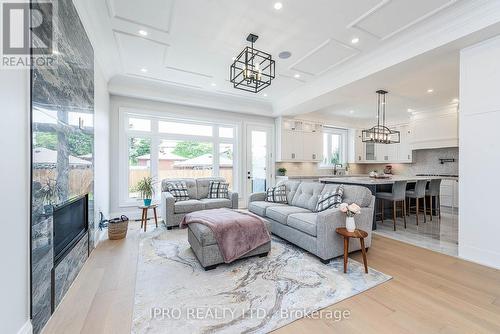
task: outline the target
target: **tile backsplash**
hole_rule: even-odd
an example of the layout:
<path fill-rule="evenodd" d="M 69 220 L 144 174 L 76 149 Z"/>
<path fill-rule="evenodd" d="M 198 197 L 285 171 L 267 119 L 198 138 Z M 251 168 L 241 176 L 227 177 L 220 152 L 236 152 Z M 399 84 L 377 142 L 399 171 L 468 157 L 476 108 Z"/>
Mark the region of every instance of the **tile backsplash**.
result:
<path fill-rule="evenodd" d="M 426 174 L 445 174 L 458 175 L 459 173 L 458 166 L 459 150 L 456 146 L 452 148 L 426 149 L 413 151 L 413 163 L 403 164 L 390 164 L 393 170 L 393 174 L 405 175 Z M 387 164 L 351 164 L 350 172 L 356 174 L 365 174 L 375 170 L 380 173 L 382 172 Z M 446 162 L 442 165 L 439 159 L 455 159 L 455 162 Z"/>
<path fill-rule="evenodd" d="M 413 151 L 413 163 L 399 164 L 390 164 L 393 169 L 393 174 L 405 175 L 426 174 L 447 174 L 458 175 L 458 160 L 459 150 L 457 146 L 450 148 L 426 149 Z M 319 163 L 277 163 L 276 168 L 283 167 L 287 169 L 287 175 L 323 175 L 332 174 L 332 169 L 319 168 Z M 375 170 L 381 174 L 387 164 L 350 164 L 349 174 L 367 174 L 371 171 Z M 448 162 L 441 164 L 439 159 L 455 159 L 455 162 Z"/>

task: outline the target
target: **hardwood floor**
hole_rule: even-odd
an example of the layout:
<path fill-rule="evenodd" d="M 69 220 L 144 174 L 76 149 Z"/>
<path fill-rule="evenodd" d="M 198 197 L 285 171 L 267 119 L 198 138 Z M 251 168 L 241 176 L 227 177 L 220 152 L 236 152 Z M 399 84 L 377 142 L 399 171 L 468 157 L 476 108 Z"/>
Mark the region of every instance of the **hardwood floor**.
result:
<path fill-rule="evenodd" d="M 500 333 L 500 271 L 492 269 L 394 240 L 374 235 L 372 246 L 367 254 L 369 266 L 392 276 L 392 280 L 365 292 L 331 306 L 326 310 L 350 310 L 350 318 L 335 322 L 330 319 L 301 319 L 274 332 L 277 333 L 329 333 L 333 331 L 344 333 Z M 44 334 L 59 333 L 130 333 L 134 299 L 135 277 L 137 262 L 139 225 L 135 222 L 124 241 L 102 241 L 93 253 L 44 330 Z M 357 260 L 362 261 L 360 252 L 350 255 Z"/>

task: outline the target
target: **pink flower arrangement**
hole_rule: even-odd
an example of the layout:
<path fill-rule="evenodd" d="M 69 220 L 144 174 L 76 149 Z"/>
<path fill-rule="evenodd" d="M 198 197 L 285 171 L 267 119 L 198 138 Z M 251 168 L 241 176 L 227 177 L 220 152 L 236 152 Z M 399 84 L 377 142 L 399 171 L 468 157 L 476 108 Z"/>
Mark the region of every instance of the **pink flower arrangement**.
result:
<path fill-rule="evenodd" d="M 353 217 L 361 212 L 361 208 L 356 203 L 346 204 L 348 203 L 343 203 L 339 205 L 339 210 L 344 213 L 349 217 Z"/>

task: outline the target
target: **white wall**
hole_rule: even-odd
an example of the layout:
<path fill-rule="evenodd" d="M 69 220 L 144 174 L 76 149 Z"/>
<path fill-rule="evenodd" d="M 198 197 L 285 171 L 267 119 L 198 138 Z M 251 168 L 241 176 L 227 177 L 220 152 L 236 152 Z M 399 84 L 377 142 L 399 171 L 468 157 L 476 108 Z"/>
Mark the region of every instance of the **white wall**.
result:
<path fill-rule="evenodd" d="M 2 146 L 2 157 L 0 165 L 0 170 L 2 190 L 2 198 L 0 202 L 0 209 L 3 214 L 2 224 L 3 228 L 0 234 L 0 262 L 2 269 L 0 276 L 0 333 L 18 333 L 25 324 L 29 326 L 29 269 L 30 181 L 29 98 L 29 70 L 0 70 L 0 99 L 1 103 L 0 142 Z"/>
<path fill-rule="evenodd" d="M 156 115 L 163 115 L 167 117 L 178 117 L 182 119 L 196 119 L 200 120 L 238 123 L 241 130 L 238 134 L 240 140 L 238 149 L 239 155 L 238 168 L 240 172 L 240 177 L 239 181 L 240 189 L 240 205 L 244 204 L 242 193 L 242 186 L 245 181 L 245 174 L 246 136 L 245 129 L 248 124 L 257 124 L 274 126 L 274 119 L 270 117 L 231 112 L 219 110 L 183 105 L 119 96 L 111 95 L 111 138 L 110 167 L 112 172 L 110 176 L 111 182 L 111 191 L 110 204 L 111 216 L 117 216 L 125 214 L 132 218 L 139 218 L 139 213 L 136 207 L 124 206 L 120 206 L 119 199 L 119 149 L 119 118 L 120 108 L 128 108 Z"/>
<path fill-rule="evenodd" d="M 95 114 L 94 123 L 94 180 L 95 218 L 95 229 L 97 234 L 96 243 L 98 242 L 100 233 L 98 233 L 99 214 L 100 210 L 106 218 L 109 218 L 110 198 L 110 104 L 110 98 L 107 86 L 107 81 L 104 76 L 101 68 L 97 62 L 95 62 L 95 69 L 94 82 L 95 86 L 94 101 Z"/>
<path fill-rule="evenodd" d="M 498 175 L 500 163 L 500 151 L 498 147 L 500 140 L 499 128 L 500 124 L 500 36 L 461 50 L 460 79 L 460 107 L 459 120 L 460 142 L 460 161 L 459 165 L 460 175 L 459 256 L 469 260 L 490 266 L 500 268 L 500 223 L 498 210 L 499 202 L 500 179 Z"/>

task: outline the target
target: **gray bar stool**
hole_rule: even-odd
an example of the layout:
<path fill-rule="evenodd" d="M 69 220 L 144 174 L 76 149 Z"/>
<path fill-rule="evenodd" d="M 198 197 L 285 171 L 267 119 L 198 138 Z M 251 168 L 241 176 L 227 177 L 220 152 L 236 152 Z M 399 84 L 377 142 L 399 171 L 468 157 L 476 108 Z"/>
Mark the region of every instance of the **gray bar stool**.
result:
<path fill-rule="evenodd" d="M 440 194 L 441 179 L 432 179 L 430 182 L 429 187 L 426 191 L 426 197 L 429 197 L 430 209 L 429 207 L 430 218 L 431 222 L 433 219 L 433 199 L 435 202 L 436 207 L 436 211 L 440 220 L 441 218 Z"/>
<path fill-rule="evenodd" d="M 410 215 L 411 209 L 412 208 L 411 203 L 411 199 L 415 199 L 416 201 L 416 205 L 414 206 L 416 210 L 416 224 L 418 227 L 419 221 L 419 200 L 423 198 L 424 204 L 424 222 L 426 222 L 426 204 L 425 200 L 426 192 L 426 188 L 428 181 L 429 180 L 418 180 L 416 183 L 415 188 L 414 190 L 410 190 L 406 191 L 406 198 L 407 196 L 409 202 L 408 205 L 408 215 Z"/>
<path fill-rule="evenodd" d="M 380 199 L 382 212 L 382 223 L 384 220 L 384 202 L 385 200 L 393 202 L 393 217 L 394 231 L 396 231 L 396 226 L 397 204 L 399 201 L 402 204 L 401 209 L 402 215 L 404 219 L 404 226 L 406 229 L 406 202 L 405 198 L 407 181 L 395 181 L 393 185 L 391 193 L 385 192 L 380 192 L 376 194 L 376 198 Z"/>

